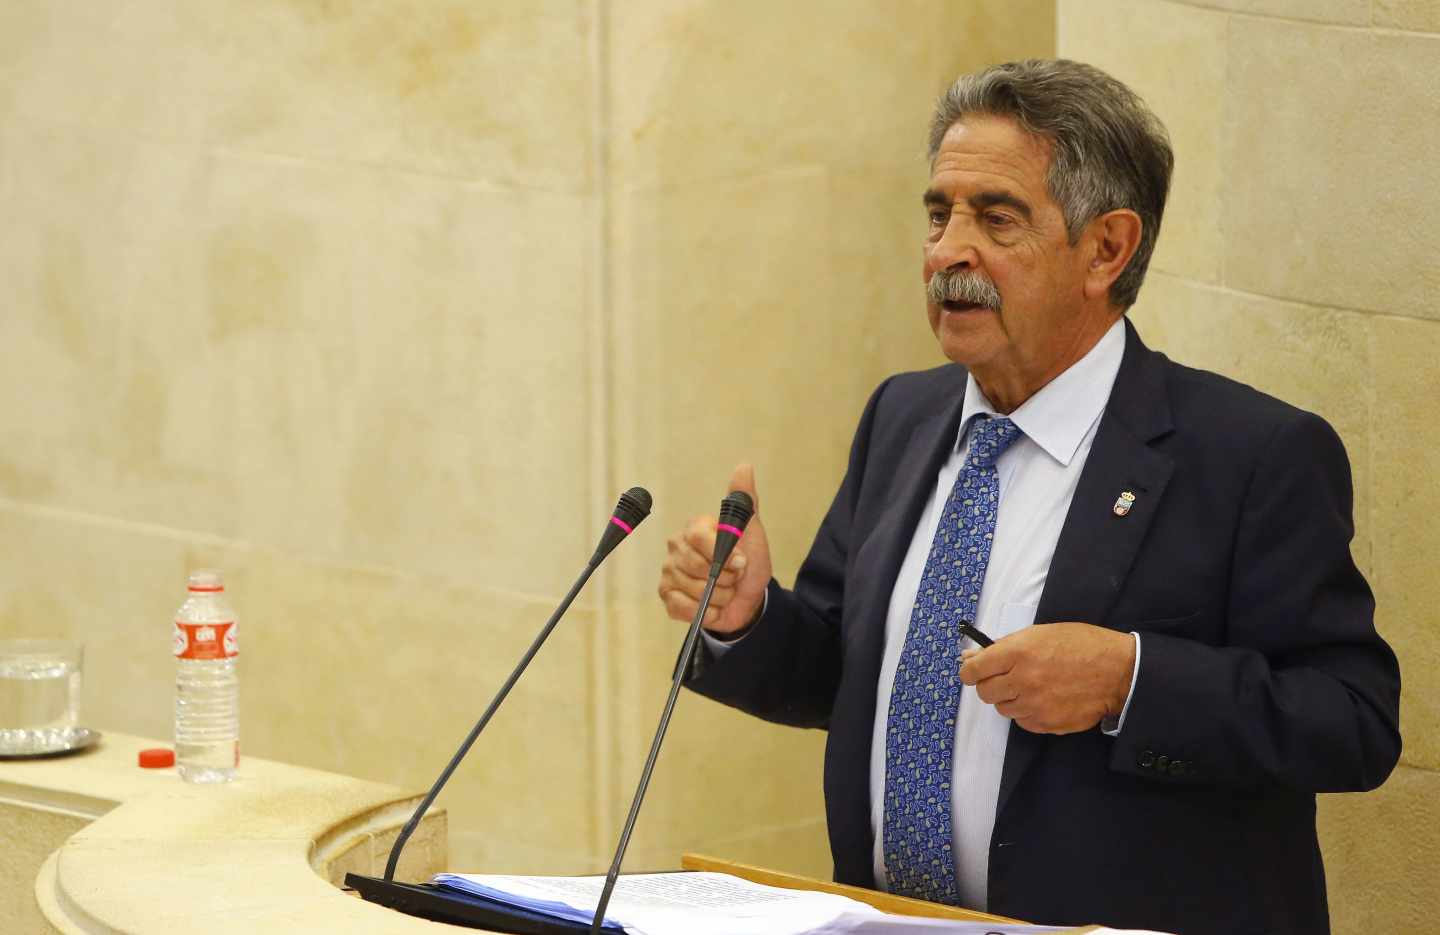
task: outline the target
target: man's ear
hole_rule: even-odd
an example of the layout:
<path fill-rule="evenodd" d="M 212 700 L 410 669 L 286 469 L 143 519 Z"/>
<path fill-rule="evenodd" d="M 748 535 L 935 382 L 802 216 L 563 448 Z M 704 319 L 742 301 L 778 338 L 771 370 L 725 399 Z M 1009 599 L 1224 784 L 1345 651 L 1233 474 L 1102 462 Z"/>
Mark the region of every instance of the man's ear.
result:
<path fill-rule="evenodd" d="M 1084 292 L 1086 298 L 1095 299 L 1106 297 L 1112 284 L 1119 277 L 1133 257 L 1141 241 L 1142 223 L 1137 213 L 1129 209 L 1115 209 L 1094 219 L 1089 226 L 1086 239 L 1090 257 L 1085 273 Z"/>

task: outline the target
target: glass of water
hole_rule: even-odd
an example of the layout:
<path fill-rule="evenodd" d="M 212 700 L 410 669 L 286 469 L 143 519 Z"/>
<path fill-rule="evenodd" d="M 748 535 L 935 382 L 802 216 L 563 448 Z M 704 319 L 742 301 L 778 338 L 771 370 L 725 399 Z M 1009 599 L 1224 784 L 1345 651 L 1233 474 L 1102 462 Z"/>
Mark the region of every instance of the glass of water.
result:
<path fill-rule="evenodd" d="M 77 727 L 83 667 L 83 645 L 77 641 L 41 639 L 0 639 L 0 755 L 26 752 L 61 745 Z"/>

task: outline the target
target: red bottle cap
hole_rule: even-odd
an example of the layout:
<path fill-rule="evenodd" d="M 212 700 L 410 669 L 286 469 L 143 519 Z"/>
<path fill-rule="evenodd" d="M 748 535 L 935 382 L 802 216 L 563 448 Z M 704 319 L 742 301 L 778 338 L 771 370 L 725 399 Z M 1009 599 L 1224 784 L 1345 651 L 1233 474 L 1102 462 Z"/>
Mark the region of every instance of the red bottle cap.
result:
<path fill-rule="evenodd" d="M 173 750 L 166 748 L 153 748 L 140 751 L 138 758 L 140 768 L 167 768 L 175 765 L 175 755 Z"/>

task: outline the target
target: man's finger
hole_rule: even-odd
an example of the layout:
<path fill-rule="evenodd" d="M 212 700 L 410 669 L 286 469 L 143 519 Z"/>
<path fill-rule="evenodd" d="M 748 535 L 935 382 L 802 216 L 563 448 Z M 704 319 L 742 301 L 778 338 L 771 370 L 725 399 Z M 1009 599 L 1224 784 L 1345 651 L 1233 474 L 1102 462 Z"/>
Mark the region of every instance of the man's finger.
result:
<path fill-rule="evenodd" d="M 977 695 L 985 703 L 997 706 L 1015 701 L 1020 693 L 1007 674 L 1003 674 L 979 681 L 975 686 Z"/>
<path fill-rule="evenodd" d="M 682 537 L 684 542 L 705 558 L 706 566 L 713 560 L 716 534 L 716 519 L 709 517 L 699 517 L 686 527 Z"/>
<path fill-rule="evenodd" d="M 687 541 L 673 542 L 670 548 L 671 560 L 678 571 L 684 575 L 704 581 L 708 578 L 713 558 L 701 553 Z M 746 564 L 746 558 L 737 551 L 732 553 L 716 582 L 721 586 L 732 587 L 738 580 Z"/>
<path fill-rule="evenodd" d="M 686 577 L 671 580 L 667 585 L 679 591 L 697 603 L 702 595 L 706 584 L 704 580 Z M 718 585 L 711 599 L 711 605 L 717 609 L 723 609 L 734 596 L 734 588 L 722 588 Z"/>
<path fill-rule="evenodd" d="M 960 681 L 964 684 L 973 686 L 986 679 L 1009 672 L 1014 663 L 1014 654 L 1009 648 L 1004 646 L 1001 640 L 991 646 L 968 655 L 971 651 L 967 650 L 962 654 L 961 665 L 959 673 Z"/>
<path fill-rule="evenodd" d="M 1019 722 L 1023 721 L 1034 722 L 1034 715 L 1020 699 L 1015 701 L 1003 702 L 995 706 L 995 710 L 1004 717 Z"/>
<path fill-rule="evenodd" d="M 672 551 L 670 559 L 677 571 L 686 576 L 703 580 L 708 576 L 711 559 L 701 553 L 687 541 L 679 541 Z"/>
<path fill-rule="evenodd" d="M 671 589 L 664 592 L 663 599 L 667 614 L 670 618 L 679 621 L 688 622 L 693 619 L 694 613 L 698 606 L 698 601 L 691 598 L 682 591 L 675 589 Z"/>
<path fill-rule="evenodd" d="M 670 590 L 665 593 L 664 602 L 668 616 L 672 619 L 687 623 L 691 622 L 698 607 L 698 601 L 677 590 Z M 711 628 L 718 622 L 721 612 L 721 608 L 717 608 L 713 602 L 707 609 L 702 622 L 702 627 Z"/>
<path fill-rule="evenodd" d="M 758 513 L 760 508 L 756 484 L 754 466 L 748 463 L 740 463 L 734 470 L 730 479 L 727 492 L 732 491 L 741 491 L 747 494 L 751 499 L 754 512 Z"/>

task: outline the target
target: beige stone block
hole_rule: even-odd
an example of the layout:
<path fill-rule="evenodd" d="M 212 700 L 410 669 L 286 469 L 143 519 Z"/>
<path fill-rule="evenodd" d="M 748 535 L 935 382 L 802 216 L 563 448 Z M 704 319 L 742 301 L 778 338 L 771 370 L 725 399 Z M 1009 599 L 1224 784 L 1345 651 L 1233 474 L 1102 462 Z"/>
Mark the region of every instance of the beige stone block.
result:
<path fill-rule="evenodd" d="M 93 7 L 37 2 L 8 3 L 0 16 L 0 119 L 7 123 L 19 119 L 134 138 L 174 140 L 199 140 L 206 101 L 203 89 L 194 86 L 192 67 L 206 51 L 189 43 L 173 9 L 164 4 L 127 0 Z"/>
<path fill-rule="evenodd" d="M 593 185 L 590 133 L 594 103 L 593 11 L 572 0 L 512 0 L 479 4 L 458 0 L 409 0 L 384 4 L 224 0 L 180 7 L 146 2 L 111 3 L 100 9 L 51 3 L 44 18 L 13 13 L 17 65 L 0 72 L 0 90 L 9 87 L 10 111 L 23 117 L 119 134 L 211 144 L 336 163 L 365 163 L 517 186 L 578 193 Z"/>
<path fill-rule="evenodd" d="M 47 5 L 40 3 L 12 3 L 0 6 L 0 126 L 9 123 L 14 111 L 16 93 L 25 80 L 38 42 L 45 35 L 50 15 Z M 0 170 L 0 196 L 3 196 L 3 170 Z M 0 167 L 3 167 L 4 153 L 0 149 Z"/>
<path fill-rule="evenodd" d="M 1436 867 L 1440 864 L 1440 839 L 1434 831 L 1440 824 L 1440 772 L 1401 766 L 1381 789 L 1367 794 L 1325 795 L 1318 797 L 1318 824 L 1325 863 L 1331 921 L 1334 935 L 1370 935 L 1377 932 L 1428 932 L 1440 912 L 1440 892 L 1434 885 Z"/>
<path fill-rule="evenodd" d="M 337 373 L 344 393 L 334 473 L 303 471 L 338 494 L 340 554 L 347 559 L 443 577 L 461 586 L 481 585 L 559 598 L 588 557 L 619 491 L 591 493 L 590 477 L 593 368 L 603 349 L 603 336 L 593 317 L 593 272 L 589 266 L 588 201 L 539 191 L 496 193 L 424 179 L 390 176 L 378 182 L 370 243 L 361 248 L 354 295 L 356 329 L 331 363 L 355 368 L 349 377 Z M 311 403 L 338 395 L 337 388 L 308 384 L 290 393 Z"/>
<path fill-rule="evenodd" d="M 558 593 L 569 584 L 605 517 L 590 507 L 585 471 L 591 348 L 586 238 L 575 232 L 556 239 L 553 217 L 586 214 L 570 195 L 497 191 L 425 177 L 226 154 L 207 158 L 160 146 L 120 144 L 38 129 L 13 134 L 8 231 L 0 234 L 0 295 L 15 312 L 0 323 L 0 391 L 37 402 L 0 411 L 0 494 L 103 515 L 266 543 L 287 551 L 536 593 Z M 504 502 L 532 504 L 523 523 Z M 536 557 L 570 556 L 564 569 Z"/>
<path fill-rule="evenodd" d="M 7 443 L 0 457 L 0 494 L 86 507 L 95 502 L 98 512 L 110 512 L 131 479 L 125 466 L 153 458 L 160 428 L 155 410 L 164 405 L 167 358 L 153 359 L 141 352 L 148 337 L 173 358 L 181 352 L 186 321 L 168 308 L 164 326 L 153 334 L 131 316 L 139 292 L 151 298 L 173 295 L 173 281 L 183 278 L 190 257 L 156 258 L 156 242 L 182 214 L 180 192 L 195 178 L 196 157 L 157 145 L 116 143 L 67 130 L 16 124 L 6 129 L 4 213 L 11 221 L 0 234 L 0 302 L 8 311 L 0 322 L 0 392 L 28 404 L 5 407 L 0 416 Z M 158 464 L 155 473 L 167 481 L 181 480 L 170 465 Z M 66 488 L 84 490 L 81 497 L 64 497 Z"/>
<path fill-rule="evenodd" d="M 1433 479 L 1440 475 L 1440 424 L 1437 419 L 1440 379 L 1435 363 L 1440 357 L 1440 323 L 1376 316 L 1373 320 L 1375 413 L 1374 417 L 1375 483 L 1372 518 L 1379 627 L 1399 655 L 1402 674 L 1401 724 L 1405 745 L 1401 762 L 1431 770 L 1440 769 L 1440 632 L 1436 626 L 1436 607 L 1440 605 L 1440 587 L 1435 572 L 1435 556 L 1440 554 L 1440 531 L 1433 519 L 1440 514 L 1440 496 Z"/>
<path fill-rule="evenodd" d="M 1177 0 L 1187 5 L 1211 7 L 1258 16 L 1332 24 L 1355 25 L 1368 25 L 1370 21 L 1370 0 L 1198 0 Z M 1152 1 L 1152 5 L 1162 10 L 1177 4 L 1167 3 L 1156 3 Z M 1249 24 L 1241 24 L 1247 29 Z"/>
<path fill-rule="evenodd" d="M 1366 573 L 1373 571 L 1372 541 L 1378 533 L 1371 525 L 1372 480 L 1382 468 L 1371 444 L 1371 384 L 1379 356 L 1372 358 L 1369 334 L 1370 316 L 1286 302 L 1222 289 L 1163 275 L 1152 276 L 1131 315 L 1145 343 L 1180 363 L 1219 373 L 1322 416 L 1337 430 L 1347 450 L 1352 473 L 1356 535 L 1351 547 L 1357 565 Z"/>
<path fill-rule="evenodd" d="M 1143 98 L 1169 131 L 1176 162 L 1160 237 L 1149 268 L 1208 282 L 1219 282 L 1222 252 L 1221 189 L 1228 182 L 1220 158 L 1222 116 L 1226 75 L 1226 34 L 1229 18 L 1223 14 L 1190 6 L 1106 0 L 1098 3 L 1070 0 L 1058 4 L 1058 54 L 1097 66 L 1122 81 Z"/>
<path fill-rule="evenodd" d="M 1374 26 L 1428 32 L 1440 32 L 1440 3 L 1435 0 L 1373 0 L 1373 22 Z"/>
<path fill-rule="evenodd" d="M 1440 162 L 1423 156 L 1440 148 L 1440 71 L 1432 66 L 1440 55 L 1440 37 L 1333 29 L 1295 23 L 1257 20 L 1231 30 L 1224 164 L 1227 168 L 1225 283 L 1239 289 L 1329 305 L 1423 317 L 1440 317 L 1436 296 L 1440 282 Z"/>
<path fill-rule="evenodd" d="M 814 0 L 792 3 L 644 0 L 611 7 L 613 170 L 621 188 L 683 184 L 796 165 L 827 164 L 846 171 L 923 157 L 934 98 L 958 74 L 994 61 L 1054 54 L 1052 3 L 986 1 L 946 6 L 912 0 L 894 4 L 846 4 L 842 10 Z"/>

